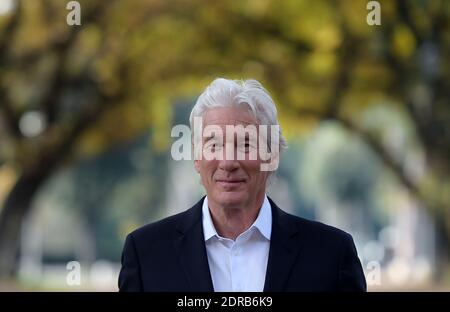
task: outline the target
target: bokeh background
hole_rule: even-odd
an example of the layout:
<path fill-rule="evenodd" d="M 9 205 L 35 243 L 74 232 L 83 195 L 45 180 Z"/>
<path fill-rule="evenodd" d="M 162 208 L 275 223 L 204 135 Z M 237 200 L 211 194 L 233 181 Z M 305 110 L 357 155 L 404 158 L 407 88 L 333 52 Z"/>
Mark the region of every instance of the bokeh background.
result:
<path fill-rule="evenodd" d="M 68 26 L 66 0 L 0 0 L 0 290 L 116 290 L 121 251 L 126 234 L 142 225 L 188 208 L 204 194 L 191 161 L 174 161 L 171 156 L 171 128 L 177 124 L 188 124 L 188 116 L 197 96 L 216 77 L 239 79 L 254 78 L 260 80 L 272 94 L 277 104 L 281 125 L 289 144 L 274 182 L 268 192 L 281 207 L 294 214 L 340 227 L 353 235 L 371 291 L 422 290 L 450 290 L 450 0 L 381 0 L 381 26 L 367 25 L 367 0 L 282 0 L 215 1 L 113 0 L 81 0 L 81 26 Z M 67 285 L 67 264 L 70 260 L 80 262 L 81 285 Z"/>

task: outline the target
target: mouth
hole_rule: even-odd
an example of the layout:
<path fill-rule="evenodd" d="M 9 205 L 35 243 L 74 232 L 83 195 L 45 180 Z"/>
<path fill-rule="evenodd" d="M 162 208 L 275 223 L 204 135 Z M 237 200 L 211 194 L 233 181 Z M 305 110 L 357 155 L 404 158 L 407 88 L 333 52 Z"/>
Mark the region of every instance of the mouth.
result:
<path fill-rule="evenodd" d="M 217 178 L 216 183 L 222 186 L 227 188 L 231 188 L 234 187 L 239 186 L 244 183 L 245 183 L 245 180 L 243 179 L 218 179 Z"/>

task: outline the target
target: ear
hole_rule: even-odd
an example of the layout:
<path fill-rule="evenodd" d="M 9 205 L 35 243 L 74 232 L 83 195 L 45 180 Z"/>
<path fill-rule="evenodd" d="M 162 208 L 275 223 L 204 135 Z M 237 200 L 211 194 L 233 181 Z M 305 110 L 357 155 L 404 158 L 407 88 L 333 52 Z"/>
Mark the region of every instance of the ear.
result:
<path fill-rule="evenodd" d="M 280 153 L 277 153 L 273 155 L 267 160 L 263 161 L 261 161 L 260 166 L 260 170 L 265 171 L 275 171 L 279 168 Z"/>
<path fill-rule="evenodd" d="M 197 172 L 200 173 L 200 161 L 198 160 L 194 160 L 194 166 Z"/>

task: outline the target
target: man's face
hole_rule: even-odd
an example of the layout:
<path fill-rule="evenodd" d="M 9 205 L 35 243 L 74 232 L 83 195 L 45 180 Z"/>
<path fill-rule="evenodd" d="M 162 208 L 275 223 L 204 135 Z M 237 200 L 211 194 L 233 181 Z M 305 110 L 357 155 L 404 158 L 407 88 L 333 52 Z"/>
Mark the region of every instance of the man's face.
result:
<path fill-rule="evenodd" d="M 257 122 L 255 118 L 247 107 L 218 107 L 206 111 L 203 115 L 203 128 L 212 125 L 219 126 L 222 130 L 222 138 L 213 136 L 205 137 L 202 136 L 203 150 L 205 152 L 212 150 L 216 152 L 220 151 L 222 158 L 221 159 L 206 160 L 204 154 L 200 160 L 195 160 L 195 168 L 200 174 L 202 183 L 205 188 L 209 200 L 223 207 L 234 208 L 245 207 L 253 205 L 257 200 L 261 199 L 264 194 L 268 172 L 260 170 L 261 161 L 257 155 L 256 160 L 250 160 L 248 151 L 253 148 L 257 148 L 252 141 L 247 139 L 244 146 L 240 145 L 236 136 L 226 135 L 226 125 L 241 125 L 245 127 L 249 125 L 254 125 L 257 129 Z M 237 155 L 238 150 L 242 151 L 245 150 L 245 160 L 238 160 Z M 234 153 L 233 157 L 227 159 L 227 151 L 232 145 L 234 148 Z"/>

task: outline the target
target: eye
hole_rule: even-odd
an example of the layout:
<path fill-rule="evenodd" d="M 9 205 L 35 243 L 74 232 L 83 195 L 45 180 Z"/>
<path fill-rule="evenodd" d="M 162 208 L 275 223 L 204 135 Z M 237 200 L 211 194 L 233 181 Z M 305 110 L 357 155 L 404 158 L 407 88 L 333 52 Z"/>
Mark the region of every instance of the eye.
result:
<path fill-rule="evenodd" d="M 220 150 L 221 146 L 222 145 L 216 142 L 209 142 L 203 147 L 206 149 L 212 152 L 214 152 L 218 150 Z"/>
<path fill-rule="evenodd" d="M 246 153 L 248 153 L 250 151 L 251 147 L 250 143 L 248 142 L 243 143 L 245 144 L 240 145 L 240 149 L 244 151 Z"/>

